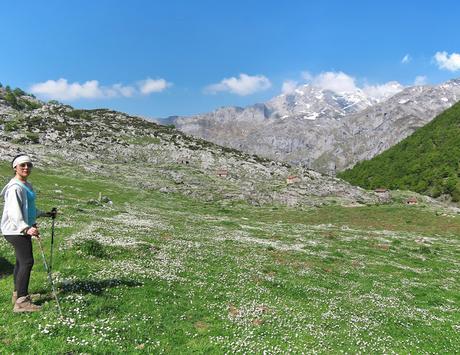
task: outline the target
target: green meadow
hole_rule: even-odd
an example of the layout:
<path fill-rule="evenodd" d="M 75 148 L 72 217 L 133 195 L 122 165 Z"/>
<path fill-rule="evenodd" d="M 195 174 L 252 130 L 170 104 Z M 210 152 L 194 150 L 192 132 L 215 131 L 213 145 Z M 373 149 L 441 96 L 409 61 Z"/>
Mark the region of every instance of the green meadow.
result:
<path fill-rule="evenodd" d="M 43 310 L 32 314 L 13 314 L 11 305 L 12 271 L 15 260 L 12 247 L 0 237 L 0 353 L 70 354 L 143 353 L 325 353 L 455 353 L 460 347 L 460 215 L 429 205 L 408 206 L 403 203 L 348 208 L 339 206 L 294 209 L 273 205 L 257 207 L 241 202 L 218 200 L 207 202 L 177 194 L 132 187 L 118 177 L 103 177 L 64 166 L 60 169 L 35 170 L 30 179 L 38 193 L 38 205 L 45 211 L 57 206 L 56 236 L 53 260 L 53 274 L 64 316 L 60 318 L 48 284 L 37 242 L 34 246 L 35 265 L 33 269 L 30 290 Z M 43 219 L 40 224 L 43 244 L 49 261 L 51 220 Z M 10 178 L 10 169 L 3 163 L 0 170 L 3 184 Z M 109 197 L 112 203 L 99 202 L 99 194 Z"/>

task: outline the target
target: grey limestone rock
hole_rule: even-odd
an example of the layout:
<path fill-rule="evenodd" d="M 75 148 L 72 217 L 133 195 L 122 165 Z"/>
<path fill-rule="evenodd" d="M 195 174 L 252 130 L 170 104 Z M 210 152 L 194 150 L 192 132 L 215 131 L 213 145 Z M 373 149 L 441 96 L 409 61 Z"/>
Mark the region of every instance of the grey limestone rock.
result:
<path fill-rule="evenodd" d="M 276 97 L 264 104 L 259 104 L 245 108 L 227 107 L 202 115 L 175 118 L 174 123 L 178 129 L 188 134 L 206 139 L 220 145 L 226 146 L 271 159 L 297 164 L 332 175 L 337 172 L 353 166 L 356 162 L 373 157 L 397 143 L 430 121 L 437 115 L 460 100 L 460 78 L 438 85 L 395 88 L 399 92 L 391 96 L 384 96 L 378 100 L 370 98 L 360 91 L 339 94 L 307 85 L 299 88 L 290 94 Z"/>

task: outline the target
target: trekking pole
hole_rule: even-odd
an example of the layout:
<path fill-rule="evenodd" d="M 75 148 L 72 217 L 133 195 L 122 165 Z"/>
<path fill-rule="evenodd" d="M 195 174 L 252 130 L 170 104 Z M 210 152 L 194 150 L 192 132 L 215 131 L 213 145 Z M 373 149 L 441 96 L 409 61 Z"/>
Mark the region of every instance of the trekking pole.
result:
<path fill-rule="evenodd" d="M 57 208 L 53 207 L 51 211 L 52 222 L 51 233 L 51 237 L 50 256 L 49 268 L 50 274 L 52 271 L 53 251 L 54 243 L 54 238 L 55 224 L 55 220 L 57 212 Z"/>
<path fill-rule="evenodd" d="M 44 266 L 48 276 L 48 280 L 52 288 L 52 292 L 54 297 L 56 301 L 57 307 L 61 318 L 63 318 L 63 316 L 58 297 L 56 292 L 51 273 L 51 271 L 48 267 L 45 256 L 40 237 L 38 235 L 36 239 L 37 239 L 40 249 L 43 260 Z"/>

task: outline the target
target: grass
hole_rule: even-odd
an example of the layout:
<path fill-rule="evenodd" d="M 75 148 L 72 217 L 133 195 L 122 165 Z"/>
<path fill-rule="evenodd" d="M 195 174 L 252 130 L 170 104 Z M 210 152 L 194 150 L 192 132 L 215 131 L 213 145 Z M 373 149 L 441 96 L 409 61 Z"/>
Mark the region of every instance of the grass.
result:
<path fill-rule="evenodd" d="M 39 205 L 47 210 L 56 205 L 60 213 L 57 222 L 53 269 L 65 318 L 59 320 L 36 244 L 30 292 L 42 294 L 37 301 L 43 305 L 42 312 L 35 314 L 13 314 L 11 303 L 13 251 L 4 239 L 0 238 L 0 348 L 2 353 L 234 353 L 358 353 L 455 353 L 460 345 L 460 215 L 439 213 L 431 208 L 398 204 L 355 208 L 335 206 L 304 209 L 291 209 L 279 206 L 254 207 L 244 203 L 215 200 L 207 203 L 177 194 L 135 189 L 121 181 L 66 169 L 45 171 L 36 169 L 30 179 L 38 191 Z M 41 226 L 46 252 L 49 258 L 50 220 L 43 220 Z M 111 199 L 114 204 L 90 205 L 87 201 L 98 198 L 100 192 Z M 0 173 L 5 181 L 9 179 L 9 169 L 1 164 Z"/>

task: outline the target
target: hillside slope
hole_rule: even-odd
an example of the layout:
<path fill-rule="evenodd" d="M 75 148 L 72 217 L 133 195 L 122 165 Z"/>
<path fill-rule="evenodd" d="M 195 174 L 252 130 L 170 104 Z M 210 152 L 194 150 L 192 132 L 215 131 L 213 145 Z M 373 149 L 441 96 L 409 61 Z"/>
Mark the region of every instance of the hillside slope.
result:
<path fill-rule="evenodd" d="M 359 163 L 352 169 L 343 172 L 338 176 L 352 183 L 368 189 L 383 187 L 394 189 L 408 189 L 435 197 L 445 194 L 451 195 L 453 201 L 460 202 L 460 103 L 458 103 L 438 116 L 431 122 L 418 130 L 410 136 L 385 152 L 368 161 L 363 161 Z"/>
<path fill-rule="evenodd" d="M 113 177 L 95 177 L 94 173 L 65 168 L 61 165 L 55 167 L 35 168 L 30 179 L 37 191 L 39 207 L 48 210 L 55 205 L 59 211 L 56 227 L 53 269 L 64 318 L 59 319 L 38 246 L 34 243 L 35 259 L 30 288 L 43 308 L 38 314 L 20 315 L 12 313 L 11 296 L 15 258 L 13 248 L 4 238 L 0 238 L 0 354 L 234 354 L 343 353 L 456 353 L 460 343 L 460 275 L 458 271 L 458 256 L 460 252 L 460 215 L 426 206 L 379 205 L 357 208 L 334 206 L 303 209 L 269 205 L 255 207 L 243 202 L 223 206 L 221 201 L 204 201 L 180 194 L 167 195 L 151 189 L 141 189 L 115 181 Z M 39 219 L 46 256 L 50 258 L 50 219 Z M 12 173 L 8 163 L 0 163 L 0 180 L 9 179 Z M 114 203 L 98 205 L 90 203 L 101 192 Z"/>
<path fill-rule="evenodd" d="M 138 188 L 158 190 L 167 193 L 180 193 L 209 201 L 216 200 L 229 201 L 244 200 L 256 205 L 275 203 L 290 205 L 318 205 L 333 202 L 346 203 L 371 203 L 377 200 L 374 196 L 341 180 L 325 176 L 313 171 L 291 167 L 285 164 L 264 159 L 188 136 L 175 129 L 122 113 L 104 109 L 94 110 L 76 110 L 69 106 L 51 102 L 46 104 L 26 95 L 20 90 L 7 90 L 0 88 L 0 153 L 3 160 L 8 160 L 19 151 L 26 151 L 34 155 L 39 164 L 51 166 L 66 164 L 81 167 L 94 174 L 108 176 Z M 295 183 L 287 183 L 287 177 L 296 175 Z"/>

